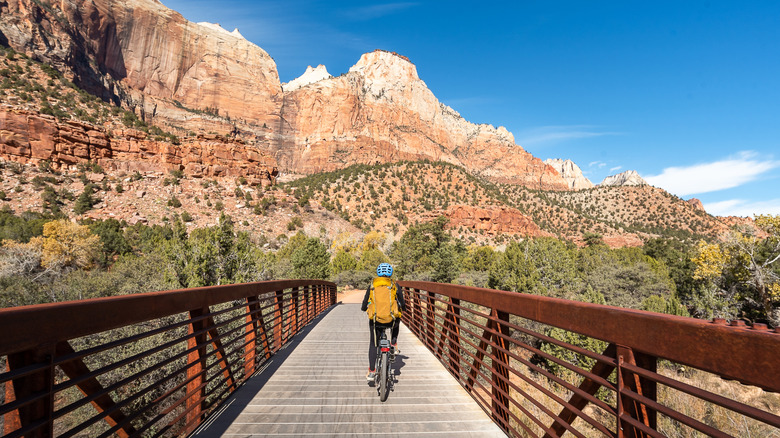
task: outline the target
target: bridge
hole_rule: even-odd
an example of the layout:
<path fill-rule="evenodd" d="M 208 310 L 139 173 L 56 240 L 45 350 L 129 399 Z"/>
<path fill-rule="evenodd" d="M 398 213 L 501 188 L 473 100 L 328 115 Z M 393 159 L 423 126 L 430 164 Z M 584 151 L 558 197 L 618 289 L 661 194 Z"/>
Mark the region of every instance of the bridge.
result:
<path fill-rule="evenodd" d="M 741 321 L 701 320 L 523 294 L 427 282 L 398 282 L 409 306 L 403 315 L 402 352 L 394 366 L 397 383 L 386 404 L 364 380 L 367 357 L 367 325 L 356 304 L 340 302 L 334 283 L 312 280 L 286 280 L 170 291 L 4 309 L 0 310 L 0 382 L 6 386 L 0 409 L 3 437 L 95 436 L 385 436 L 389 435 L 582 437 L 741 436 L 780 437 L 780 330 Z"/>

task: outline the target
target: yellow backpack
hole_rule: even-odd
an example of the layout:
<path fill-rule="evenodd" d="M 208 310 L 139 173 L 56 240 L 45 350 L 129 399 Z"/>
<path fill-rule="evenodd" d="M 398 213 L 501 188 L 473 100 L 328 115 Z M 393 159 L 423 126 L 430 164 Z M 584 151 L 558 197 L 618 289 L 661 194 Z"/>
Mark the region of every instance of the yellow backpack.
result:
<path fill-rule="evenodd" d="M 368 317 L 376 322 L 383 323 L 391 323 L 395 319 L 401 317 L 401 312 L 398 307 L 398 303 L 396 298 L 397 290 L 396 284 L 389 277 L 376 277 L 373 281 L 369 297 L 369 302 L 367 310 Z"/>

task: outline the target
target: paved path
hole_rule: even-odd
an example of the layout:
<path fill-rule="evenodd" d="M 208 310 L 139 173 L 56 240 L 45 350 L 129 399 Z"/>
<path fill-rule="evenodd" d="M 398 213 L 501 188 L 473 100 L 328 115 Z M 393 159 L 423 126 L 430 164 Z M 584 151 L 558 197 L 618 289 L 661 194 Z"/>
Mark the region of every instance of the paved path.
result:
<path fill-rule="evenodd" d="M 339 436 L 502 437 L 506 436 L 447 372 L 433 355 L 402 324 L 399 339 L 401 353 L 394 364 L 397 382 L 386 403 L 380 402 L 376 389 L 366 383 L 368 331 L 367 319 L 357 304 L 339 304 L 309 326 L 272 359 L 268 367 L 241 387 L 218 415 L 195 433 L 193 437 L 264 437 L 283 436 L 316 437 Z M 356 302 L 347 296 L 346 302 Z"/>

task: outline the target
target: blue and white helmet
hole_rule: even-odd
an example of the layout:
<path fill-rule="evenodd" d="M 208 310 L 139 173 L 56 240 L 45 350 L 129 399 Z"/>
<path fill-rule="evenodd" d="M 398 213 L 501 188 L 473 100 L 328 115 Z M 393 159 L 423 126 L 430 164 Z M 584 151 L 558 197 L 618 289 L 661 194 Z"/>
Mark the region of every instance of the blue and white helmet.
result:
<path fill-rule="evenodd" d="M 391 277 L 393 272 L 393 267 L 388 263 L 381 263 L 377 268 L 377 276 L 382 277 Z"/>

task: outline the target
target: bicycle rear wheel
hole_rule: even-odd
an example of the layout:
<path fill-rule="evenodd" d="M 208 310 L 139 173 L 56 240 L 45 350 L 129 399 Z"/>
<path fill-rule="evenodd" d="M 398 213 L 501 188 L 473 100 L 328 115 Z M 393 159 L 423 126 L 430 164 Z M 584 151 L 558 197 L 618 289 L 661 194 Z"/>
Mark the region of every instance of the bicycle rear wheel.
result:
<path fill-rule="evenodd" d="M 383 352 L 381 355 L 379 370 L 379 389 L 380 401 L 384 402 L 387 400 L 389 393 L 389 356 L 387 352 Z"/>

